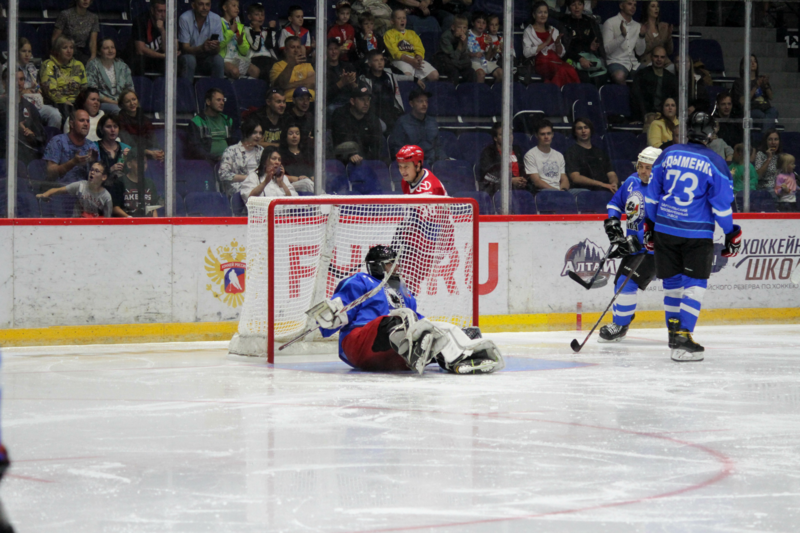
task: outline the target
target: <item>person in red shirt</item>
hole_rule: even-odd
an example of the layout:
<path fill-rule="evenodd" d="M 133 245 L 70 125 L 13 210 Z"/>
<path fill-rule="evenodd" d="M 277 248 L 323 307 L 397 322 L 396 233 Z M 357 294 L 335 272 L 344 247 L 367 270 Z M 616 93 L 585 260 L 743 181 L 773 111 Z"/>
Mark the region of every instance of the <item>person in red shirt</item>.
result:
<path fill-rule="evenodd" d="M 327 35 L 328 39 L 336 39 L 339 43 L 341 47 L 340 56 L 340 61 L 352 61 L 356 58 L 355 49 L 355 40 L 356 36 L 354 27 L 349 22 L 351 15 L 351 5 L 347 0 L 343 0 L 336 5 L 336 22 L 329 30 Z"/>
<path fill-rule="evenodd" d="M 405 145 L 397 153 L 396 158 L 401 176 L 403 180 L 401 186 L 404 194 L 425 194 L 445 196 L 448 195 L 444 187 L 435 175 L 428 170 L 423 168 L 424 154 L 423 150 L 419 147 L 415 145 Z"/>

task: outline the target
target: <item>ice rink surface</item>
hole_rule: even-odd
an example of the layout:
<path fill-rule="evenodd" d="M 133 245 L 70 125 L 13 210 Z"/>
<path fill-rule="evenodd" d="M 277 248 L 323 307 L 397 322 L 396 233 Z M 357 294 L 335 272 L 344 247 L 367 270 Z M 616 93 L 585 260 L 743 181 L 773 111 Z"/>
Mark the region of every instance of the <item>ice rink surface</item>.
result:
<path fill-rule="evenodd" d="M 664 329 L 634 329 L 622 344 L 597 344 L 593 338 L 580 354 L 573 354 L 568 343 L 586 332 L 490 334 L 509 358 L 509 371 L 487 376 L 453 376 L 432 368 L 423 375 L 350 373 L 343 364 L 282 359 L 275 365 L 227 360 L 224 343 L 212 343 L 6 349 L 4 353 L 3 436 L 14 462 L 2 487 L 2 498 L 19 532 L 467 532 L 797 532 L 800 524 L 800 326 L 699 327 L 695 339 L 706 346 L 705 362 L 676 364 L 669 359 Z"/>

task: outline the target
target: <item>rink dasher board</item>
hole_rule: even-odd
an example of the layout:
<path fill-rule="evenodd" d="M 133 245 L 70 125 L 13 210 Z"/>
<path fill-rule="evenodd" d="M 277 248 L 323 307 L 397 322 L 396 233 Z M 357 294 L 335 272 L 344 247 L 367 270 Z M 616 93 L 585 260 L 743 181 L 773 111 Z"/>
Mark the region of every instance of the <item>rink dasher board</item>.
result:
<path fill-rule="evenodd" d="M 165 219 L 95 221 L 46 219 L 0 221 L 0 238 L 9 245 L 0 248 L 0 328 L 38 328 L 56 326 L 222 322 L 238 321 L 246 287 L 230 287 L 221 276 L 231 281 L 237 269 L 246 268 L 246 219 L 175 218 Z M 601 216 L 480 217 L 479 270 L 480 315 L 504 315 L 574 313 L 579 302 L 584 313 L 599 312 L 607 305 L 619 260 L 609 261 L 597 287 L 587 291 L 565 276 L 568 268 L 590 277 L 607 244 Z M 703 308 L 711 309 L 796 308 L 800 293 L 788 278 L 800 261 L 800 215 L 734 215 L 744 234 L 742 251 L 736 259 L 724 259 L 717 253 Z M 656 280 L 639 299 L 639 310 L 663 310 L 661 283 Z M 714 242 L 719 253 L 724 238 L 719 229 Z"/>

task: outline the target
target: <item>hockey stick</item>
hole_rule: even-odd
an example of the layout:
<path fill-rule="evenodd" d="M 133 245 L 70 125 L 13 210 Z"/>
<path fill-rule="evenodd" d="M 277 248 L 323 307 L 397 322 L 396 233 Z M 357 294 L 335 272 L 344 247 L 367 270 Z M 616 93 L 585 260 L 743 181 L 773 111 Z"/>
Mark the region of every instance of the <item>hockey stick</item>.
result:
<path fill-rule="evenodd" d="M 575 353 L 579 352 L 583 347 L 602 320 L 617 298 L 627 284 L 632 278 L 635 272 L 635 271 L 644 259 L 647 253 L 647 252 L 641 254 L 641 256 L 635 260 L 634 264 L 630 268 L 630 273 L 620 287 L 615 293 L 614 296 L 600 317 L 582 343 L 578 343 L 577 339 L 573 339 L 570 346 Z"/>
<path fill-rule="evenodd" d="M 572 271 L 567 272 L 568 277 L 578 283 L 586 289 L 590 289 L 602 270 L 603 267 L 607 259 L 615 245 L 612 243 L 609 247 L 604 256 L 600 262 L 597 270 L 593 276 L 588 283 L 583 280 L 578 274 Z"/>
<path fill-rule="evenodd" d="M 383 288 L 394 273 L 399 263 L 404 249 L 401 247 L 388 274 L 384 275 L 384 279 L 374 288 L 358 298 L 343 308 L 340 312 L 345 314 L 350 310 L 378 294 Z M 320 327 L 317 325 L 306 330 L 278 348 L 279 351 L 299 341 Z M 319 309 L 326 304 L 324 302 L 320 302 L 305 312 L 310 317 L 314 316 Z"/>

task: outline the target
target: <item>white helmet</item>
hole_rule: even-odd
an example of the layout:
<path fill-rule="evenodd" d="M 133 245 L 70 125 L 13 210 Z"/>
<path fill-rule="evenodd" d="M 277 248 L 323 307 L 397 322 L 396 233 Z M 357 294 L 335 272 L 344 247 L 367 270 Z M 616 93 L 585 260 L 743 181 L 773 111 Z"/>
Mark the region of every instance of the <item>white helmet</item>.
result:
<path fill-rule="evenodd" d="M 640 153 L 638 157 L 638 161 L 647 164 L 653 165 L 662 152 L 662 150 L 658 148 L 652 147 L 647 147 Z"/>

